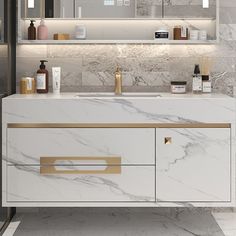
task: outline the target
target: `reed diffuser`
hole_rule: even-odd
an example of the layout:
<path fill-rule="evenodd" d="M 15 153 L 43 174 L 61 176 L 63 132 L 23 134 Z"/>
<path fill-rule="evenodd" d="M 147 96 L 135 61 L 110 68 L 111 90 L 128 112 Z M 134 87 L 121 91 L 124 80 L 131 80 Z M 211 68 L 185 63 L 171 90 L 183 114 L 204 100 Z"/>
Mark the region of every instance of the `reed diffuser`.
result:
<path fill-rule="evenodd" d="M 201 59 L 200 63 L 202 78 L 202 93 L 211 93 L 212 91 L 212 84 L 210 78 L 210 71 L 212 67 L 213 64 L 212 59 L 211 59 L 208 57 L 204 57 L 202 58 Z"/>

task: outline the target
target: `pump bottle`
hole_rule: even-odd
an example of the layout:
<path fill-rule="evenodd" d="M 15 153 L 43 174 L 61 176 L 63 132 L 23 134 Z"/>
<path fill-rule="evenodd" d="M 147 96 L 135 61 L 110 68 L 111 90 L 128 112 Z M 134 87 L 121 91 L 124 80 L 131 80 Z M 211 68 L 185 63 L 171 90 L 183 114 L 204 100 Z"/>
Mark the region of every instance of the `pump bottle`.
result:
<path fill-rule="evenodd" d="M 47 40 L 48 38 L 48 29 L 46 25 L 45 26 L 45 22 L 44 19 L 42 19 L 39 26 L 38 25 L 37 32 L 37 36 L 38 40 Z"/>
<path fill-rule="evenodd" d="M 36 29 L 34 25 L 35 20 L 30 20 L 31 22 L 29 27 L 28 28 L 28 40 L 36 40 Z"/>
<path fill-rule="evenodd" d="M 47 72 L 46 67 L 44 63 L 49 61 L 43 60 L 39 61 L 41 62 L 40 68 L 37 72 L 36 83 L 36 87 L 37 93 L 48 93 L 49 81 L 48 74 L 48 70 Z"/>

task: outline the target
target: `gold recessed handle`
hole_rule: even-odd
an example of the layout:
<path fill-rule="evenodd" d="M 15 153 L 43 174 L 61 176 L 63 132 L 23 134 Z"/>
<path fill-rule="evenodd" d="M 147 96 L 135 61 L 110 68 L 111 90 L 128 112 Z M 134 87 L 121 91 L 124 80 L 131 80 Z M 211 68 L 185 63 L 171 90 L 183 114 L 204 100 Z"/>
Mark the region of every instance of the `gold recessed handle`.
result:
<path fill-rule="evenodd" d="M 164 144 L 168 145 L 171 144 L 172 144 L 172 138 L 170 137 L 165 137 L 164 140 Z"/>
<path fill-rule="evenodd" d="M 72 174 L 121 174 L 121 157 L 41 157 L 40 160 L 40 174 L 42 175 L 55 174 L 63 174 L 67 175 Z M 64 165 L 62 165 L 56 163 L 62 163 L 64 162 L 69 163 L 71 164 Z M 86 162 L 90 163 L 91 164 L 86 164 Z M 98 164 L 98 163 L 102 163 L 103 164 Z"/>

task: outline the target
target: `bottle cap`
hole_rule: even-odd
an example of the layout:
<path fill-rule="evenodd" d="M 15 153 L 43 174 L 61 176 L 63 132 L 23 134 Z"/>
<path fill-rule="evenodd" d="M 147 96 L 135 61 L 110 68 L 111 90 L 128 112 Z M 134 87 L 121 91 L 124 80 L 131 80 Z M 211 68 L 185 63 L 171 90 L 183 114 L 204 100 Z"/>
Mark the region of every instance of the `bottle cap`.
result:
<path fill-rule="evenodd" d="M 200 74 L 200 66 L 197 64 L 196 63 L 194 70 L 194 74 L 196 75 Z"/>
<path fill-rule="evenodd" d="M 210 79 L 209 75 L 202 75 L 202 80 L 205 81 L 209 81 Z"/>
<path fill-rule="evenodd" d="M 42 19 L 41 18 L 40 25 L 45 25 L 45 21 L 46 20 Z"/>
<path fill-rule="evenodd" d="M 34 20 L 30 20 L 31 23 L 29 24 L 32 26 L 34 26 L 34 22 L 37 22 Z"/>
<path fill-rule="evenodd" d="M 45 69 L 46 67 L 44 63 L 49 61 L 45 60 L 40 60 L 41 63 L 40 68 L 41 69 Z"/>

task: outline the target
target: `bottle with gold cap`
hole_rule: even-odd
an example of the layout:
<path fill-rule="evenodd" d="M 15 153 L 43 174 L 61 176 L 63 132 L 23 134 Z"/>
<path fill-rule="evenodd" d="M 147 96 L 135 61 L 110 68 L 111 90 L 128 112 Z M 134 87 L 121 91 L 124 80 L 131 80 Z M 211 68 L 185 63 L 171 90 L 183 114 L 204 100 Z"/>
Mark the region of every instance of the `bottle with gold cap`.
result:
<path fill-rule="evenodd" d="M 122 74 L 119 67 L 117 65 L 117 68 L 115 74 L 115 94 L 117 95 L 121 95 L 122 93 Z"/>

